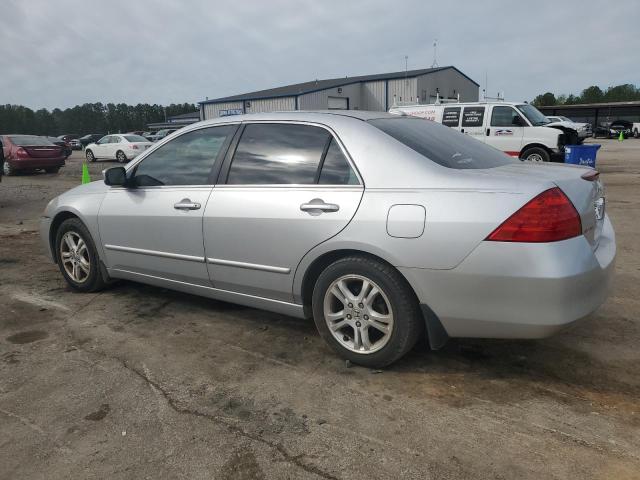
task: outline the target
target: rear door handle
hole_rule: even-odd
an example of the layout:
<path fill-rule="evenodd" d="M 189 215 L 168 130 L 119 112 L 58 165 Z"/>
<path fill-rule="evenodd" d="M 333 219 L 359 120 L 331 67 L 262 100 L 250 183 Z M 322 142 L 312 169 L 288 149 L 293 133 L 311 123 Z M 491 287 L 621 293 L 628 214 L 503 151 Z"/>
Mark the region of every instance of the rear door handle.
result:
<path fill-rule="evenodd" d="M 308 202 L 300 205 L 300 210 L 305 211 L 312 215 L 319 215 L 323 212 L 335 212 L 339 211 L 339 205 L 336 204 L 326 203 L 321 199 L 315 198 Z"/>
<path fill-rule="evenodd" d="M 192 202 L 190 199 L 186 198 L 175 204 L 174 205 L 174 209 L 181 210 L 197 210 L 201 208 L 201 204 L 196 202 Z"/>

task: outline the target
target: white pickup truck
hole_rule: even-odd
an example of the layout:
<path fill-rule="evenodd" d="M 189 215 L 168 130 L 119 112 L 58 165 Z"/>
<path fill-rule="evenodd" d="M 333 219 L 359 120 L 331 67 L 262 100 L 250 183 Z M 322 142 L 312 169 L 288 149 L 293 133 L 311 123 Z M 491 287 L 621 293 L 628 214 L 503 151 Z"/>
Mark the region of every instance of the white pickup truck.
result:
<path fill-rule="evenodd" d="M 587 123 L 575 122 L 567 117 L 563 116 L 551 116 L 547 115 L 547 118 L 552 122 L 546 126 L 564 126 L 576 130 L 578 134 L 579 143 L 582 143 L 586 138 L 590 138 L 592 135 L 592 129 L 591 124 Z"/>
<path fill-rule="evenodd" d="M 509 155 L 532 161 L 564 161 L 564 145 L 579 143 L 577 131 L 564 125 L 551 125 L 548 119 L 534 106 L 523 102 L 487 101 L 488 102 L 453 103 L 395 106 L 388 111 L 393 114 L 415 116 L 438 122 L 462 132 L 503 151 Z"/>

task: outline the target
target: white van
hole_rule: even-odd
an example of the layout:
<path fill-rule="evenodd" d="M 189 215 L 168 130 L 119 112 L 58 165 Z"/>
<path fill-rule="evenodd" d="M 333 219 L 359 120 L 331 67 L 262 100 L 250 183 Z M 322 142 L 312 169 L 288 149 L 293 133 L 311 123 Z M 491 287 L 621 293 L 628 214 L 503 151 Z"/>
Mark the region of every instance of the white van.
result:
<path fill-rule="evenodd" d="M 426 104 L 422 105 L 394 106 L 388 112 L 393 114 L 414 116 L 438 122 L 467 134 L 500 150 L 511 156 L 533 161 L 564 161 L 564 145 L 577 143 L 577 132 L 563 126 L 543 126 L 551 122 L 531 104 L 500 101 L 488 102 Z"/>

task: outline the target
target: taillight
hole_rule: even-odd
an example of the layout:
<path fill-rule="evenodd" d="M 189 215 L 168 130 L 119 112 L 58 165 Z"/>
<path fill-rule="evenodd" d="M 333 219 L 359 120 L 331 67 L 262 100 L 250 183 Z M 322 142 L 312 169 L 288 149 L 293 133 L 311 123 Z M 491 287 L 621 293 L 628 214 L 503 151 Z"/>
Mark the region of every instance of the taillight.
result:
<path fill-rule="evenodd" d="M 130 146 L 132 147 L 130 148 L 134 149 L 138 149 L 140 148 L 136 145 L 134 144 Z"/>
<path fill-rule="evenodd" d="M 29 154 L 27 152 L 24 148 L 20 147 L 16 150 L 16 153 L 17 157 L 21 159 L 25 159 L 30 158 Z"/>
<path fill-rule="evenodd" d="M 541 193 L 522 207 L 488 236 L 486 240 L 493 241 L 516 242 L 530 242 L 534 243 L 559 241 L 580 235 L 582 231 L 580 216 L 572 203 L 559 187 L 555 187 Z"/>

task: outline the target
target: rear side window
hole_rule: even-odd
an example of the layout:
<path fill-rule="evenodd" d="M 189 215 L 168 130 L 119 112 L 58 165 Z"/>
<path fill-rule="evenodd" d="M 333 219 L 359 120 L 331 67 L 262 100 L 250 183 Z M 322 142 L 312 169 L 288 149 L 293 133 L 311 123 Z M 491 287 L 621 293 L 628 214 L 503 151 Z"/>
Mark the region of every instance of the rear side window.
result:
<path fill-rule="evenodd" d="M 359 181 L 356 175 L 334 138 L 332 139 L 323 162 L 318 183 L 324 185 L 358 185 Z"/>
<path fill-rule="evenodd" d="M 369 123 L 373 125 L 398 141 L 432 161 L 444 167 L 456 169 L 480 169 L 496 167 L 519 162 L 496 149 L 455 130 L 432 121 L 416 118 L 400 117 L 369 120 Z"/>
<path fill-rule="evenodd" d="M 136 185 L 141 186 L 186 185 L 210 185 L 209 176 L 218 155 L 223 155 L 224 145 L 229 136 L 237 127 L 232 125 L 200 129 L 189 132 L 175 138 L 150 154 L 137 165 L 134 176 Z"/>
<path fill-rule="evenodd" d="M 483 122 L 485 107 L 465 107 L 463 111 L 462 123 L 462 127 L 483 127 Z"/>
<path fill-rule="evenodd" d="M 227 181 L 228 184 L 312 184 L 316 182 L 318 168 L 330 135 L 325 129 L 306 125 L 284 124 L 248 124 L 245 129 L 237 146 L 230 168 Z"/>
<path fill-rule="evenodd" d="M 453 127 L 458 127 L 460 122 L 460 117 L 461 107 L 445 107 L 443 113 L 442 124 L 446 126 Z"/>

